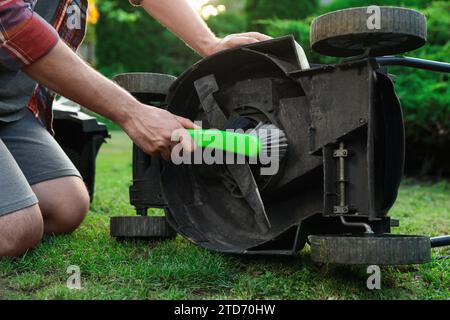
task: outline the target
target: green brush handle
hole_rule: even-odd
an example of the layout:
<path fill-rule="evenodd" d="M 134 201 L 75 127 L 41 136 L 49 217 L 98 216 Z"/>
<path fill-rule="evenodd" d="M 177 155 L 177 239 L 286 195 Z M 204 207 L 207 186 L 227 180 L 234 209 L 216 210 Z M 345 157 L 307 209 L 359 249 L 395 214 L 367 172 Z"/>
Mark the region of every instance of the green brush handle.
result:
<path fill-rule="evenodd" d="M 249 157 L 254 157 L 258 156 L 262 148 L 262 144 L 260 140 L 257 136 L 253 135 L 231 132 L 224 131 L 213 129 L 206 130 L 202 129 L 186 129 L 198 146 L 205 148 L 213 148 L 236 154 L 243 155 Z"/>

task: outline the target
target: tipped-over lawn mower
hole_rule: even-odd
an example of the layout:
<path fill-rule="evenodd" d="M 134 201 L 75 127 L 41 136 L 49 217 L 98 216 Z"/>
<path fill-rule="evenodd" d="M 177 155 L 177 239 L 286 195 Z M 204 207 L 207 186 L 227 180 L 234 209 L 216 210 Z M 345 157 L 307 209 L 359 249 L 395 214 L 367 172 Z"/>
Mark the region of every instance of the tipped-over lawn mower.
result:
<path fill-rule="evenodd" d="M 392 77 L 388 72 L 388 66 L 399 65 L 439 72 L 450 72 L 450 64 L 411 58 L 387 56 L 419 48 L 426 43 L 426 19 L 420 12 L 403 8 L 380 7 L 379 28 L 369 28 L 367 8 L 353 8 L 329 13 L 315 19 L 311 26 L 311 48 L 320 54 L 345 58 L 337 65 L 310 65 L 304 52 L 292 37 L 288 36 L 225 51 L 202 60 L 182 74 L 178 79 L 168 75 L 136 73 L 118 75 L 116 81 L 143 102 L 166 108 L 173 113 L 194 120 L 202 120 L 203 128 L 232 129 L 251 129 L 261 124 L 270 124 L 283 131 L 287 139 L 287 151 L 280 157 L 279 170 L 271 175 L 260 175 L 262 164 L 174 164 L 149 157 L 135 146 L 133 154 L 133 184 L 130 189 L 130 199 L 137 211 L 137 217 L 114 217 L 111 221 L 111 235 L 120 238 L 164 238 L 180 234 L 199 246 L 225 253 L 291 255 L 310 243 L 312 260 L 320 263 L 393 265 L 425 263 L 430 260 L 431 245 L 429 237 L 391 234 L 391 228 L 399 223 L 387 215 L 395 201 L 403 172 L 405 152 L 404 124 L 400 103 L 396 95 Z M 165 209 L 165 217 L 147 216 L 147 209 L 156 207 Z M 441 238 L 439 244 L 445 244 L 449 241 Z"/>

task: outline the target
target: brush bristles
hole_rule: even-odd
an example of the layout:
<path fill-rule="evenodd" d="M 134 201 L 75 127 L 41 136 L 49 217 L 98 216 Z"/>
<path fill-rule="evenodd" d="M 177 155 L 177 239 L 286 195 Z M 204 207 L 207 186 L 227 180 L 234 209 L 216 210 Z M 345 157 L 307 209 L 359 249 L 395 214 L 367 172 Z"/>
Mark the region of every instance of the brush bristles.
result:
<path fill-rule="evenodd" d="M 260 139 L 262 148 L 261 153 L 272 157 L 277 156 L 280 160 L 286 155 L 288 147 L 288 141 L 284 131 L 272 124 L 267 124 L 260 123 L 249 133 L 256 136 Z"/>

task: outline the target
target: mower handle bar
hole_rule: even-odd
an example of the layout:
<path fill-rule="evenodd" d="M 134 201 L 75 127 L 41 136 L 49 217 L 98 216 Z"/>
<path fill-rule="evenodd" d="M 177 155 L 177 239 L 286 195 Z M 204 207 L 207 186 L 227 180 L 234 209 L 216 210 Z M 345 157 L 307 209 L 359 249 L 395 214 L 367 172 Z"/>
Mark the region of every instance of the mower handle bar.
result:
<path fill-rule="evenodd" d="M 430 238 L 431 246 L 432 247 L 436 247 L 449 246 L 450 244 L 450 235 L 443 235 L 445 236 L 432 237 Z"/>
<path fill-rule="evenodd" d="M 381 66 L 404 66 L 438 72 L 450 73 L 450 63 L 436 61 L 416 58 L 399 56 L 398 57 L 394 56 L 385 56 L 383 57 L 376 57 L 375 59 L 377 63 Z"/>

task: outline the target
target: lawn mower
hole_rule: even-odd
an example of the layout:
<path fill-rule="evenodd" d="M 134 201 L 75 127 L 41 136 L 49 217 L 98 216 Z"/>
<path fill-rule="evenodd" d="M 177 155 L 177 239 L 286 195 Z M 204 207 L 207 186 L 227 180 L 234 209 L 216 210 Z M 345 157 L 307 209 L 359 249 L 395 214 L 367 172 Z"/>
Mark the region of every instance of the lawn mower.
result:
<path fill-rule="evenodd" d="M 263 164 L 245 162 L 240 164 L 179 164 L 150 157 L 135 146 L 133 150 L 133 183 L 130 189 L 130 201 L 137 211 L 137 216 L 115 217 L 111 219 L 111 236 L 119 238 L 169 238 L 179 234 L 197 245 L 218 252 L 240 254 L 294 255 L 308 243 L 313 261 L 319 263 L 394 265 L 427 263 L 430 259 L 432 245 L 448 244 L 448 237 L 433 241 L 427 236 L 391 234 L 391 228 L 399 223 L 387 215 L 396 199 L 404 168 L 405 144 L 404 124 L 400 102 L 395 93 L 393 76 L 388 73 L 388 66 L 397 65 L 439 72 L 450 72 L 450 64 L 446 63 L 391 55 L 417 49 L 426 43 L 426 19 L 420 12 L 404 8 L 380 7 L 379 28 L 368 28 L 368 8 L 353 8 L 327 13 L 312 21 L 310 41 L 312 50 L 324 55 L 343 58 L 339 64 L 322 65 L 309 63 L 304 51 L 291 35 L 224 51 L 201 60 L 177 78 L 169 75 L 142 73 L 119 74 L 114 80 L 142 102 L 158 106 L 178 115 L 194 120 L 201 120 L 204 129 L 255 129 L 263 123 L 281 129 L 287 140 L 287 148 L 279 158 L 279 170 L 271 175 L 260 175 Z M 148 208 L 163 208 L 165 216 L 148 216 Z"/>

